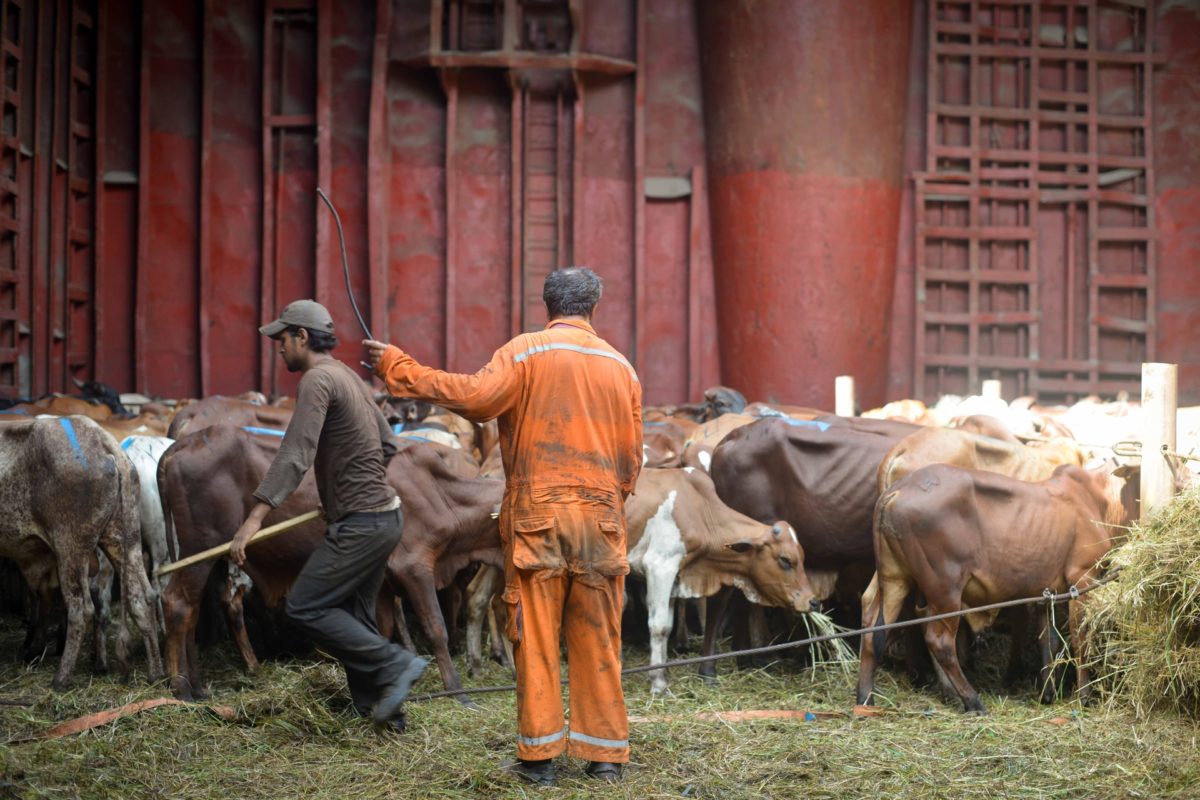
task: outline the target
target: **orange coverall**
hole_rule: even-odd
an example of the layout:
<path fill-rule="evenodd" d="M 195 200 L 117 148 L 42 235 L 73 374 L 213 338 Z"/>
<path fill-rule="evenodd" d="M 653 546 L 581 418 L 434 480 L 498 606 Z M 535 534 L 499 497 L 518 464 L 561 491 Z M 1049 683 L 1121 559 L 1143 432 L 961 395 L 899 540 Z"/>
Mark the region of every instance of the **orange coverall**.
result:
<path fill-rule="evenodd" d="M 517 674 L 518 758 L 530 760 L 551 759 L 569 748 L 570 755 L 592 761 L 624 763 L 629 761 L 628 723 L 620 677 L 620 621 L 627 565 L 624 499 L 633 490 L 642 462 L 641 387 L 629 362 L 582 321 L 558 319 L 541 331 L 520 335 L 499 349 L 487 365 L 474 375 L 452 374 L 422 366 L 395 346 L 386 349 L 376 370 L 393 394 L 423 398 L 480 423 L 497 417 L 506 487 L 499 521 L 506 566 L 504 599 L 509 611 L 507 634 L 513 642 Z M 571 728 L 564 723 L 559 660 L 560 629 L 567 642 Z"/>

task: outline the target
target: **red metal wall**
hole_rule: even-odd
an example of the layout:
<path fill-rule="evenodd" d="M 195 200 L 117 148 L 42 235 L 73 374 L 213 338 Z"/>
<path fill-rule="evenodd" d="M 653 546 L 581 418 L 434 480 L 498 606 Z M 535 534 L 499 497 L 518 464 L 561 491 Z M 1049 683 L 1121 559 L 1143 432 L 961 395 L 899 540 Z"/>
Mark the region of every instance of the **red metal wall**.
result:
<path fill-rule="evenodd" d="M 1157 184 L 1155 208 L 1159 242 L 1157 359 L 1163 362 L 1179 364 L 1179 401 L 1200 404 L 1200 350 L 1195 345 L 1200 326 L 1200 2 L 1171 3 L 1160 0 L 1155 31 L 1157 49 L 1164 59 L 1155 71 L 1155 149 Z"/>
<path fill-rule="evenodd" d="M 322 184 L 342 211 L 354 293 L 374 330 L 432 364 L 471 371 L 511 334 L 541 325 L 540 286 L 546 270 L 563 263 L 589 264 L 608 282 L 597 328 L 638 363 L 649 403 L 694 400 L 709 384 L 728 382 L 754 398 L 829 406 L 834 375 L 854 374 L 863 406 L 912 392 L 915 320 L 913 175 L 926 167 L 927 0 L 852 3 L 691 0 L 479 4 L 453 0 L 171 0 L 91 4 L 82 0 L 27 0 L 2 17 L 8 99 L 20 95 L 18 139 L 1 141 L 0 261 L 0 394 L 69 389 L 69 377 L 92 377 L 163 397 L 295 388 L 256 326 L 293 297 L 313 296 L 332 307 L 344 342 L 337 355 L 356 364 L 360 336 L 346 297 L 335 228 L 313 192 Z M 1200 1 L 1155 3 L 1154 138 L 1157 270 L 1155 358 L 1181 363 L 1181 397 L 1200 402 L 1200 352 L 1188 346 L 1200 324 L 1200 116 Z"/>
<path fill-rule="evenodd" d="M 716 281 L 720 305 L 720 342 L 725 381 L 751 397 L 830 408 L 836 374 L 854 374 L 861 402 L 871 406 L 884 400 L 901 181 L 911 4 L 891 1 L 840 3 L 757 0 L 739 3 L 703 2 L 701 41 L 705 52 L 704 73 Z"/>

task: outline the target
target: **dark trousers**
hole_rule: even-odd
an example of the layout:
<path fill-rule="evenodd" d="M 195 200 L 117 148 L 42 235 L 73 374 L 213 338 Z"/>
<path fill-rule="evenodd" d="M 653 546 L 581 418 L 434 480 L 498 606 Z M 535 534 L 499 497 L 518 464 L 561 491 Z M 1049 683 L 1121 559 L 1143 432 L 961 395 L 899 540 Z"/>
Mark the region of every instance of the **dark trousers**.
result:
<path fill-rule="evenodd" d="M 328 526 L 325 539 L 305 564 L 288 596 L 286 610 L 290 619 L 314 644 L 340 661 L 345 668 L 354 705 L 360 714 L 368 714 L 383 689 L 392 683 L 414 655 L 380 635 L 375 620 L 375 606 L 389 555 L 401 538 L 403 519 L 401 510 L 394 511 L 353 513 Z"/>

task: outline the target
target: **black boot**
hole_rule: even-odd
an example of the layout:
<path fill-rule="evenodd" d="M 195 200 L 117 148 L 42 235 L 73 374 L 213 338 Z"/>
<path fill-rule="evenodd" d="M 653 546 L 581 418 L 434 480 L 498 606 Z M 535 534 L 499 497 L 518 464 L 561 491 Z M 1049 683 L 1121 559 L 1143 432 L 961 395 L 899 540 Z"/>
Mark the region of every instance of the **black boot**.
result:
<path fill-rule="evenodd" d="M 508 771 L 525 781 L 534 785 L 547 786 L 556 785 L 556 767 L 552 759 L 538 760 L 528 760 L 518 759 L 507 767 Z"/>
<path fill-rule="evenodd" d="M 594 778 L 607 782 L 619 782 L 622 778 L 622 768 L 621 764 L 610 762 L 591 761 L 585 769 L 586 774 Z"/>

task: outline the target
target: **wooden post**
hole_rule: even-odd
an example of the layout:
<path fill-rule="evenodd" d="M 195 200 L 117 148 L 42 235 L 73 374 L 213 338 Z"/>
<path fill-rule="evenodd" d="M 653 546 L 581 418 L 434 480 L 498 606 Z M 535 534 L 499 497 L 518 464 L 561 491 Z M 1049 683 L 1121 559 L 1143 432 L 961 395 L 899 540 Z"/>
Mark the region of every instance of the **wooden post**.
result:
<path fill-rule="evenodd" d="M 855 400 L 854 377 L 846 375 L 835 377 L 835 412 L 836 416 L 850 417 L 854 416 Z"/>
<path fill-rule="evenodd" d="M 1145 522 L 1155 509 L 1168 503 L 1174 495 L 1175 480 L 1168 457 L 1163 454 L 1164 450 L 1175 451 L 1176 442 L 1177 388 L 1177 364 L 1142 363 L 1142 392 L 1141 403 L 1144 416 L 1143 425 L 1140 489 L 1141 495 L 1140 520 Z"/>
<path fill-rule="evenodd" d="M 1001 386 L 1001 380 L 990 379 L 982 381 L 981 395 L 986 398 L 999 400 L 1002 399 Z"/>

